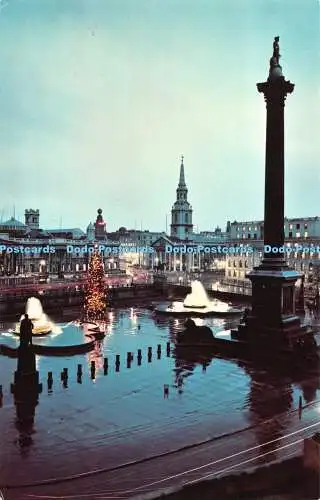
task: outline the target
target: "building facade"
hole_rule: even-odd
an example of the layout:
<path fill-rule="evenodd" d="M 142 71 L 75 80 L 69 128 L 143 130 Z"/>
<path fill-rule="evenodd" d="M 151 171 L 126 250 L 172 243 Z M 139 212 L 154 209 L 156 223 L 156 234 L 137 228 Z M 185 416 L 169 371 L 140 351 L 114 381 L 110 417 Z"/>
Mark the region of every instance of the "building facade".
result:
<path fill-rule="evenodd" d="M 25 224 L 13 218 L 0 224 L 0 276 L 21 275 L 27 276 L 40 274 L 45 275 L 56 275 L 61 277 L 65 275 L 80 275 L 87 271 L 90 258 L 90 251 L 97 245 L 101 245 L 106 249 L 101 251 L 104 261 L 105 269 L 120 269 L 120 259 L 119 242 L 110 241 L 107 237 L 101 209 L 98 210 L 97 221 L 102 223 L 95 226 L 90 222 L 86 233 L 79 228 L 64 228 L 43 230 L 39 226 L 40 210 L 26 209 L 25 214 Z"/>
<path fill-rule="evenodd" d="M 315 238 L 320 238 L 320 217 L 316 216 L 317 217 L 293 218 L 285 218 L 284 223 L 284 231 L 285 239 L 294 241 L 300 239 L 307 240 L 311 240 Z M 239 222 L 235 221 L 231 223 L 229 221 L 227 227 L 228 239 L 233 240 L 264 240 L 264 221 L 253 221 Z"/>

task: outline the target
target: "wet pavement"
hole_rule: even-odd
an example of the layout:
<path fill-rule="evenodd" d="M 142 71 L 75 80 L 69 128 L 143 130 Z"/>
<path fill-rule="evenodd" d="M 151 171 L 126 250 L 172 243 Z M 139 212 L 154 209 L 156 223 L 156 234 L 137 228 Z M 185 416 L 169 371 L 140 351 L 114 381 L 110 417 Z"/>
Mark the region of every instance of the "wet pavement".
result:
<path fill-rule="evenodd" d="M 37 357 L 37 366 L 43 386 L 43 391 L 35 408 L 34 422 L 19 426 L 16 421 L 16 407 L 10 391 L 16 360 L 0 356 L 0 383 L 3 387 L 3 398 L 0 410 L 0 488 L 8 488 L 5 498 L 17 500 L 29 498 L 71 495 L 95 498 L 89 491 L 106 491 L 110 497 L 126 498 L 139 492 L 142 484 L 154 483 L 141 490 L 150 491 L 161 486 L 175 486 L 209 473 L 212 465 L 185 475 L 184 471 L 216 461 L 217 470 L 222 470 L 241 462 L 246 467 L 275 460 L 289 453 L 301 451 L 301 435 L 311 435 L 318 429 L 320 396 L 318 375 L 313 368 L 301 374 L 288 373 L 286 367 L 276 371 L 233 360 L 177 357 L 174 347 L 175 338 L 184 321 L 171 318 L 158 318 L 150 311 L 139 307 L 109 312 L 106 336 L 91 353 L 72 357 Z M 63 333 L 36 341 L 58 344 L 67 340 L 76 344 L 86 333 L 72 321 L 78 319 L 76 315 L 71 318 L 54 318 Z M 212 327 L 215 332 L 235 326 L 238 320 L 227 321 L 211 318 L 199 321 Z M 18 339 L 6 333 L 13 325 L 5 324 L 0 332 L 0 343 L 17 344 Z M 64 386 L 60 379 L 60 372 L 68 367 L 68 383 Z M 52 390 L 47 387 L 47 374 L 50 370 L 54 376 Z M 82 363 L 83 375 L 80 384 L 77 380 L 77 365 Z M 129 462 L 137 464 L 112 472 L 107 471 Z M 93 360 L 96 366 L 95 379 L 91 378 L 90 365 Z M 300 395 L 305 408 L 299 418 L 298 406 Z M 127 368 L 127 352 L 133 352 L 132 364 Z M 108 373 L 103 370 L 104 357 L 108 357 Z M 137 356 L 138 348 L 143 352 L 140 366 Z M 171 354 L 167 356 L 166 343 L 171 342 Z M 120 355 L 120 365 L 117 370 L 115 363 L 116 355 Z M 152 347 L 152 358 L 148 360 L 148 347 Z M 164 395 L 164 384 L 168 385 L 169 395 Z M 47 480 L 54 483 L 50 486 L 39 484 Z M 237 454 L 251 448 L 250 455 Z M 76 475 L 74 481 L 62 481 Z M 161 345 L 161 354 L 157 353 L 157 345 Z M 275 452 L 280 443 L 285 447 Z M 190 446 L 187 450 L 169 453 Z M 163 458 L 149 459 L 164 454 Z"/>

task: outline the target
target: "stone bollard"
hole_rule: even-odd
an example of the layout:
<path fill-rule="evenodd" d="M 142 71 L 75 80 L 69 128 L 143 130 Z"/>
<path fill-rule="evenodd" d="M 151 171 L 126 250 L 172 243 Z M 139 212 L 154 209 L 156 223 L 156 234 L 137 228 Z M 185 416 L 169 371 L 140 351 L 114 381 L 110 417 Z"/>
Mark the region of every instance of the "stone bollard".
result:
<path fill-rule="evenodd" d="M 91 373 L 91 379 L 95 379 L 95 372 L 96 370 L 95 361 L 91 361 L 91 369 L 90 367 Z"/>
<path fill-rule="evenodd" d="M 107 375 L 108 373 L 108 358 L 106 358 L 108 357 L 104 358 L 104 365 L 103 367 L 104 371 L 104 375 Z"/>
<path fill-rule="evenodd" d="M 301 420 L 302 414 L 302 396 L 300 396 L 299 399 L 299 409 L 298 407 L 299 420 Z"/>
<path fill-rule="evenodd" d="M 168 398 L 169 394 L 169 386 L 168 384 L 164 384 L 164 397 L 167 398 Z"/>
<path fill-rule="evenodd" d="M 128 352 L 127 355 L 127 368 L 131 368 L 132 355 L 131 352 Z"/>
<path fill-rule="evenodd" d="M 170 342 L 167 342 L 166 347 L 166 348 L 167 357 L 171 357 L 170 356 L 171 349 Z"/>
<path fill-rule="evenodd" d="M 48 372 L 47 381 L 48 390 L 50 391 L 52 389 L 53 383 L 53 377 L 52 372 Z"/>
<path fill-rule="evenodd" d="M 120 368 L 120 355 L 116 355 L 116 363 L 115 361 L 116 370 L 114 371 L 119 372 Z"/>
<path fill-rule="evenodd" d="M 141 366 L 142 358 L 142 353 L 141 349 L 138 349 L 137 360 L 138 367 L 139 366 Z"/>

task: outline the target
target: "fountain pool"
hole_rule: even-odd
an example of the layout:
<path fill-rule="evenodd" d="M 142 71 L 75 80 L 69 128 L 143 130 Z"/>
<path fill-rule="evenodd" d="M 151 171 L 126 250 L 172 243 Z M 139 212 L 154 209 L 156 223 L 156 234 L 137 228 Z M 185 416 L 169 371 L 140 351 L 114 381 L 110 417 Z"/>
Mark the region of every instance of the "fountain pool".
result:
<path fill-rule="evenodd" d="M 187 295 L 184 301 L 175 301 L 168 305 L 160 305 L 155 308 L 155 312 L 163 314 L 193 316 L 213 316 L 217 315 L 224 316 L 243 314 L 243 308 L 238 308 L 217 299 L 210 300 L 203 285 L 200 281 L 196 280 L 191 282 L 191 293 Z"/>

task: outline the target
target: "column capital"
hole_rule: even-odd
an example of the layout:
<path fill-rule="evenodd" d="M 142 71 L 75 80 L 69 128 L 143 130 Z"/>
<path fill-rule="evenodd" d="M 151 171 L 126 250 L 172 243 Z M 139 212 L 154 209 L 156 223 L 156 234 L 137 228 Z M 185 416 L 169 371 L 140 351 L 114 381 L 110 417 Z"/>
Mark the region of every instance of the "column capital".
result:
<path fill-rule="evenodd" d="M 292 93 L 295 85 L 289 81 L 284 79 L 284 77 L 279 78 L 279 79 L 272 81 L 269 80 L 261 83 L 257 83 L 257 88 L 258 92 L 264 94 L 264 98 L 267 104 L 279 104 L 284 106 L 285 100 L 287 95 Z"/>

